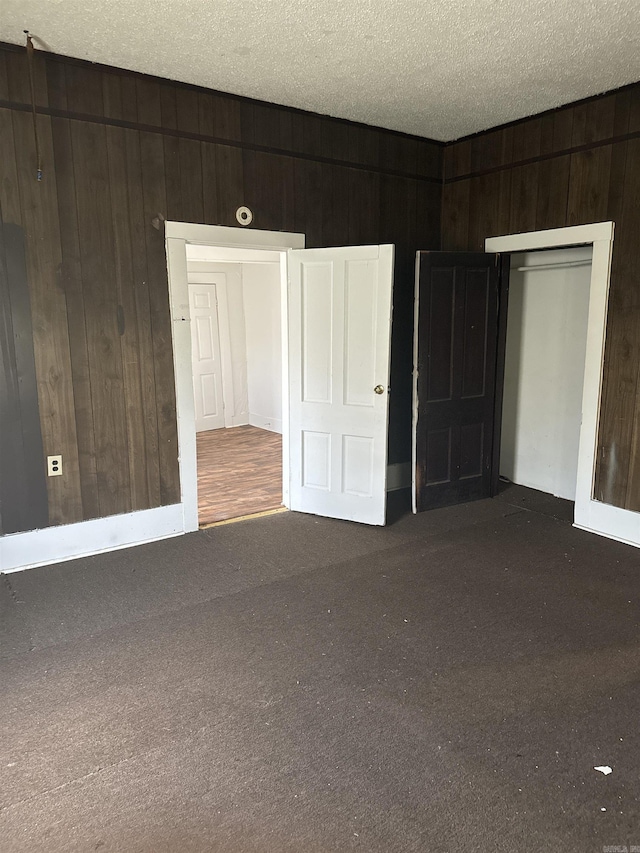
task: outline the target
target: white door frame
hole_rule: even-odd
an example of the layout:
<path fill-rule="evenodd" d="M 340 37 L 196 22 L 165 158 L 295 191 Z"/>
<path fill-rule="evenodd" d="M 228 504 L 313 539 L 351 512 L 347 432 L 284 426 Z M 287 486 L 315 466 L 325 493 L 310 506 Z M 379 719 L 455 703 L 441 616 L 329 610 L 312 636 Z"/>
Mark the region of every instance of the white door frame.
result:
<path fill-rule="evenodd" d="M 201 244 L 232 249 L 267 249 L 281 252 L 281 293 L 283 364 L 282 418 L 283 422 L 283 503 L 287 506 L 289 502 L 289 458 L 288 367 L 287 250 L 305 247 L 305 236 L 301 234 L 167 221 L 165 228 L 175 381 L 180 485 L 185 532 L 196 531 L 198 526 L 197 471 L 195 416 L 191 363 L 191 341 L 187 273 L 186 244 Z"/>
<path fill-rule="evenodd" d="M 582 405 L 582 422 L 580 434 L 574 522 L 575 527 L 640 547 L 640 513 L 605 504 L 594 499 L 595 466 L 602 387 L 603 365 L 614 229 L 614 222 L 602 222 L 584 225 L 486 238 L 484 247 L 487 252 L 513 253 L 592 244 L 593 250 L 591 272 L 586 353 Z"/>

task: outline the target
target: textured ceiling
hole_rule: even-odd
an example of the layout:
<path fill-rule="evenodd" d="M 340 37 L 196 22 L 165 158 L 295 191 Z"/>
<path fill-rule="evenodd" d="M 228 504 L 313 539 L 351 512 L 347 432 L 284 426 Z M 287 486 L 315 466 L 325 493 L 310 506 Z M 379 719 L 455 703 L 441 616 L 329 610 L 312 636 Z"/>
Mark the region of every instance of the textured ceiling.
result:
<path fill-rule="evenodd" d="M 352 0 L 109 0 L 0 0 L 0 40 L 24 44 L 23 29 L 29 29 L 48 49 L 63 54 L 441 140 L 452 139 L 629 83 L 640 79 L 640 2 L 634 0 Z"/>

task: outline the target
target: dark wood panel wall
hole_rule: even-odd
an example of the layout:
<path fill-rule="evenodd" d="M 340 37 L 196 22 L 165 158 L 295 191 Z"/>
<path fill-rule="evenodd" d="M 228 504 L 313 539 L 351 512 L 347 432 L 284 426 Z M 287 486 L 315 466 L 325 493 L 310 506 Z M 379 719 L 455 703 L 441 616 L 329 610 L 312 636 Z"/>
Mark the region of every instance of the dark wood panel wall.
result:
<path fill-rule="evenodd" d="M 24 233 L 18 225 L 0 223 L 0 516 L 0 534 L 17 532 L 32 524 L 42 526 L 48 524 L 48 513 L 38 398 L 36 386 L 33 334 L 27 278 Z"/>
<path fill-rule="evenodd" d="M 387 242 L 396 243 L 397 259 L 393 336 L 390 461 L 410 459 L 413 268 L 416 249 L 439 249 L 443 145 L 429 141 L 37 52 L 34 60 L 37 119 L 44 176 L 38 183 L 25 49 L 0 45 L 0 212 L 3 222 L 23 229 L 33 330 L 33 349 L 42 445 L 38 455 L 63 454 L 63 477 L 46 478 L 49 524 L 65 523 L 173 503 L 179 500 L 176 417 L 165 252 L 161 219 L 236 226 L 235 211 L 242 204 L 253 208 L 255 228 L 303 232 L 309 247 Z M 34 516 L 26 528 L 40 525 Z"/>
<path fill-rule="evenodd" d="M 446 147 L 442 230 L 443 248 L 451 250 L 481 250 L 485 237 L 527 231 L 614 220 L 615 230 L 595 490 L 598 500 L 640 512 L 640 85 L 636 85 L 456 142 Z"/>

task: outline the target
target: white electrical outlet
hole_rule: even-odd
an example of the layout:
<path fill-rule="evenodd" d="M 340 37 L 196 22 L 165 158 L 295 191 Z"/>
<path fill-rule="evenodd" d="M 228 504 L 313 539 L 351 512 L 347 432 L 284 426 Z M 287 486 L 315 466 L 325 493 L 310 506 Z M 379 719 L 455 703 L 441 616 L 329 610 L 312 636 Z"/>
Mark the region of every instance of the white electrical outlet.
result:
<path fill-rule="evenodd" d="M 52 455 L 47 457 L 48 476 L 58 476 L 62 475 L 62 455 Z"/>

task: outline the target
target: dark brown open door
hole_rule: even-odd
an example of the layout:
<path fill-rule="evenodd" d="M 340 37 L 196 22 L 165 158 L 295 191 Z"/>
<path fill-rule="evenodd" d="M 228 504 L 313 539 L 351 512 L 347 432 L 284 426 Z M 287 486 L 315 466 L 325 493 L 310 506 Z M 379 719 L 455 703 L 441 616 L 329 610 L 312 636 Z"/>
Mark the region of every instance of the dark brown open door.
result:
<path fill-rule="evenodd" d="M 508 256 L 481 253 L 418 252 L 416 266 L 416 304 L 414 408 L 414 475 L 413 490 L 414 512 L 491 496 L 497 490 L 506 320 L 506 302 L 508 283 Z"/>

